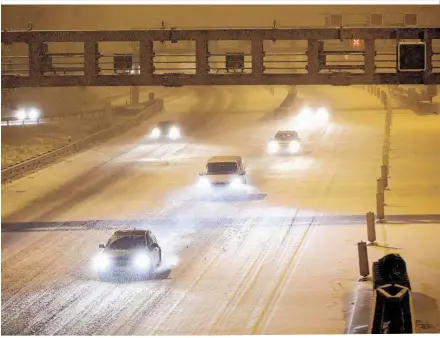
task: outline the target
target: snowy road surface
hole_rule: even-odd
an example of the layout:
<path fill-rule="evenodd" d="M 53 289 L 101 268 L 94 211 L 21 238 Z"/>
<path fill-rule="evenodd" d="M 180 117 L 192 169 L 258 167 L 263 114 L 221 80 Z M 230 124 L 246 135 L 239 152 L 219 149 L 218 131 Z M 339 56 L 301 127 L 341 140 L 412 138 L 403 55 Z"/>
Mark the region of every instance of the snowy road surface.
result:
<path fill-rule="evenodd" d="M 375 209 L 375 188 L 380 166 L 384 112 L 377 100 L 361 89 L 318 86 L 301 88 L 299 93 L 307 100 L 324 99 L 334 110 L 331 122 L 325 129 L 300 131 L 305 145 L 305 154 L 295 157 L 271 157 L 265 154 L 266 143 L 278 129 L 296 128 L 292 119 L 274 121 L 264 118 L 284 99 L 286 88 L 277 88 L 274 95 L 265 87 L 194 88 L 190 94 L 166 105 L 164 114 L 144 123 L 129 133 L 2 188 L 2 334 L 135 335 L 164 334 L 264 334 L 343 333 L 349 325 L 364 325 L 365 318 L 351 311 L 357 306 L 358 272 L 356 243 L 366 237 L 363 221 L 365 212 Z M 164 264 L 153 280 L 124 283 L 99 282 L 90 269 L 90 259 L 113 231 L 121 227 L 151 228 L 163 249 Z M 411 275 L 417 263 L 436 251 L 436 242 L 424 243 L 430 238 L 438 238 L 440 226 L 432 221 L 415 225 L 390 224 L 378 229 L 378 241 L 400 249 L 408 264 L 414 287 L 435 307 L 440 295 L 439 254 L 418 268 L 421 275 Z M 246 197 L 223 200 L 201 197 L 193 186 L 209 156 L 242 154 L 250 176 L 250 186 Z M 184 141 L 171 144 L 153 144 L 148 139 L 148 133 L 158 120 L 177 118 L 189 135 Z M 370 261 L 375 260 L 389 249 L 379 246 L 371 249 Z M 208 117 L 201 126 L 191 121 L 191 116 Z M 434 325 L 438 313 L 433 310 L 425 315 Z M 396 222 L 405 218 L 395 211 Z M 432 215 L 410 218 L 415 222 Z M 422 212 L 434 214 L 435 206 Z M 400 127 L 396 119 L 394 130 Z M 400 139 L 402 149 L 407 145 Z"/>
<path fill-rule="evenodd" d="M 121 114 L 116 115 L 85 119 L 69 118 L 65 121 L 30 124 L 30 120 L 23 126 L 12 125 L 9 127 L 3 125 L 2 132 L 2 169 L 40 155 L 47 152 L 69 144 L 69 136 L 72 142 L 80 140 L 109 127 L 123 122 L 128 117 Z M 147 101 L 150 92 L 155 93 L 156 97 L 160 97 L 164 99 L 168 102 L 172 102 L 188 92 L 189 88 L 175 88 L 165 93 L 161 87 L 155 90 L 150 87 L 140 92 L 140 102 Z M 128 96 L 117 95 L 110 100 L 113 107 L 119 107 L 124 106 Z"/>

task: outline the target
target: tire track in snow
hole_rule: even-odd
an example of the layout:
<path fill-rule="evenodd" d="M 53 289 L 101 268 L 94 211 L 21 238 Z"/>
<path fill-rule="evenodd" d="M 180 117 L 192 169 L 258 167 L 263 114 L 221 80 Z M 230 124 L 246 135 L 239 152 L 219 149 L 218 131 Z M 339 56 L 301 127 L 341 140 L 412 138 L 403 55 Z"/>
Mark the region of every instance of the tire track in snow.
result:
<path fill-rule="evenodd" d="M 112 334 L 121 335 L 133 335 L 136 330 L 139 323 L 143 318 L 149 318 L 160 304 L 172 293 L 173 281 L 169 282 L 166 287 L 166 288 L 162 290 L 152 299 L 145 302 L 141 302 L 133 311 L 133 315 L 129 316 L 130 320 L 118 326 L 115 330 L 111 330 Z M 192 250 L 189 257 L 185 258 L 184 264 L 178 267 L 177 272 L 173 276 L 172 280 L 179 281 L 179 277 L 185 275 L 192 266 L 193 260 L 201 256 L 210 256 L 207 254 L 211 249 L 211 244 L 218 241 L 222 241 L 227 234 L 221 226 L 216 227 L 216 233 L 211 236 L 209 240 L 204 242 L 204 246 L 196 246 L 196 250 Z M 208 268 L 213 262 L 214 261 L 209 261 Z"/>
<path fill-rule="evenodd" d="M 260 253 L 256 256 L 247 264 L 247 268 L 245 273 L 239 282 L 238 286 L 233 294 L 220 308 L 220 312 L 217 316 L 217 318 L 210 330 L 208 334 L 210 335 L 219 334 L 219 330 L 232 314 L 237 307 L 244 295 L 252 285 L 257 278 L 267 259 L 272 252 L 271 249 L 275 246 L 279 244 L 275 241 L 273 241 L 273 237 L 276 237 L 277 232 L 273 232 L 271 237 L 266 242 Z M 288 229 L 286 233 L 283 237 L 284 239 L 288 235 L 293 227 L 294 218 L 287 218 L 283 223 L 288 223 Z M 279 225 L 283 227 L 283 224 Z"/>
<path fill-rule="evenodd" d="M 309 242 L 314 230 L 319 223 L 319 217 L 312 219 L 299 240 L 300 241 L 291 255 L 286 268 L 283 271 L 280 277 L 271 291 L 260 314 L 257 319 L 252 328 L 252 334 L 262 334 L 268 321 L 270 320 L 273 308 L 277 303 L 284 290 L 285 283 L 288 277 L 292 276 L 300 262 Z M 289 253 L 288 246 L 282 247 L 283 252 L 282 257 Z"/>
<path fill-rule="evenodd" d="M 204 256 L 212 256 L 208 263 L 201 269 L 197 269 L 198 273 L 196 278 L 190 281 L 184 292 L 177 294 L 171 302 L 173 304 L 170 308 L 167 304 L 160 304 L 167 309 L 164 314 L 158 322 L 150 323 L 152 328 L 148 330 L 151 335 L 161 334 L 159 327 L 170 319 L 170 318 L 180 306 L 193 291 L 203 279 L 204 276 L 212 270 L 220 263 L 220 259 L 225 249 L 223 248 L 212 248 L 213 254 Z M 219 228 L 223 230 L 221 238 L 221 241 L 215 241 L 218 243 L 223 243 L 231 235 L 232 229 L 222 227 L 222 224 L 219 224 Z M 255 219 L 244 226 L 241 233 L 249 233 L 255 225 Z M 247 237 L 243 235 L 235 245 L 241 244 Z M 179 322 L 175 322 L 180 318 L 174 318 L 173 326 L 179 326 Z M 136 326 L 130 333 L 131 334 L 135 333 L 139 323 Z M 180 279 L 179 284 L 184 283 Z M 151 326 L 147 325 L 145 326 L 149 327 Z"/>

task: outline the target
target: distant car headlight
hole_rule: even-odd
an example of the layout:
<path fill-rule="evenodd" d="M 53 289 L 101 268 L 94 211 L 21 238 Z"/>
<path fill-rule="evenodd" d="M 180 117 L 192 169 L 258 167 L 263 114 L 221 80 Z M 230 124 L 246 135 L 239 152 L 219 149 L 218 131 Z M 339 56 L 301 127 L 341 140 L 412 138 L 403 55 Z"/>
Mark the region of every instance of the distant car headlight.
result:
<path fill-rule="evenodd" d="M 308 116 L 309 118 L 312 113 L 313 113 L 313 109 L 309 107 L 305 106 L 307 107 L 303 107 L 300 112 L 301 117 L 307 118 Z"/>
<path fill-rule="evenodd" d="M 21 109 L 19 110 L 18 110 L 16 114 L 16 118 L 19 120 L 25 120 L 27 117 L 27 115 L 25 111 Z"/>
<path fill-rule="evenodd" d="M 202 188 L 206 188 L 210 187 L 211 184 L 210 183 L 209 179 L 206 177 L 200 177 L 198 182 L 198 186 Z"/>
<path fill-rule="evenodd" d="M 296 127 L 301 129 L 310 128 L 312 125 L 314 114 L 313 115 L 314 112 L 312 108 L 308 107 L 305 107 L 301 109 L 299 114 L 295 117 L 296 123 Z"/>
<path fill-rule="evenodd" d="M 293 141 L 289 144 L 289 148 L 290 152 L 296 153 L 300 151 L 301 145 L 299 141 L 293 140 L 295 141 Z"/>
<path fill-rule="evenodd" d="M 179 128 L 175 127 L 171 127 L 169 133 L 169 137 L 172 139 L 176 139 L 180 137 L 180 132 Z"/>
<path fill-rule="evenodd" d="M 149 255 L 145 253 L 139 253 L 135 255 L 133 262 L 135 268 L 142 270 L 148 269 L 150 267 L 151 263 L 151 261 Z"/>
<path fill-rule="evenodd" d="M 161 130 L 160 129 L 156 127 L 156 128 L 153 129 L 151 135 L 152 138 L 156 138 L 160 137 L 161 133 Z"/>
<path fill-rule="evenodd" d="M 272 142 L 269 142 L 268 147 L 268 152 L 270 153 L 274 153 L 278 151 L 279 150 L 279 146 L 278 142 L 274 141 L 270 141 Z"/>
<path fill-rule="evenodd" d="M 325 108 L 319 108 L 317 111 L 317 118 L 320 123 L 327 123 L 329 119 L 329 113 L 327 109 Z"/>
<path fill-rule="evenodd" d="M 36 120 L 40 117 L 40 113 L 38 109 L 34 108 L 30 110 L 28 114 L 29 119 Z"/>
<path fill-rule="evenodd" d="M 95 269 L 100 270 L 105 270 L 109 268 L 111 264 L 111 260 L 109 256 L 107 254 L 103 253 L 100 254 L 94 257 L 93 261 L 93 265 Z"/>

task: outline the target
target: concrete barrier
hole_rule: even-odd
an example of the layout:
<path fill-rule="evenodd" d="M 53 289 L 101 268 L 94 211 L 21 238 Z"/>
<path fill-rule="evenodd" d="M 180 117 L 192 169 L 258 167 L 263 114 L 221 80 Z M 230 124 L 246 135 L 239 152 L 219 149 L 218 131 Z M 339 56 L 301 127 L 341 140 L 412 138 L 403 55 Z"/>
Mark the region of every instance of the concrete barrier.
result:
<path fill-rule="evenodd" d="M 426 86 L 426 90 L 422 91 L 418 91 L 414 88 L 408 88 L 406 89 L 398 86 L 394 86 L 390 91 L 390 93 L 397 103 L 401 105 L 401 108 L 406 108 L 412 110 L 417 114 L 421 115 L 432 114 L 440 114 L 440 104 L 432 101 L 433 97 L 437 95 L 436 89 L 431 86 Z"/>
<path fill-rule="evenodd" d="M 163 99 L 159 99 L 149 103 L 149 106 L 133 117 L 128 120 L 97 133 L 79 141 L 59 148 L 6 168 L 1 171 L 2 175 L 2 184 L 24 176 L 30 173 L 41 169 L 46 166 L 54 163 L 68 156 L 87 149 L 98 143 L 106 141 L 112 137 L 125 133 L 130 129 L 138 125 L 143 120 L 150 117 L 163 110 Z"/>

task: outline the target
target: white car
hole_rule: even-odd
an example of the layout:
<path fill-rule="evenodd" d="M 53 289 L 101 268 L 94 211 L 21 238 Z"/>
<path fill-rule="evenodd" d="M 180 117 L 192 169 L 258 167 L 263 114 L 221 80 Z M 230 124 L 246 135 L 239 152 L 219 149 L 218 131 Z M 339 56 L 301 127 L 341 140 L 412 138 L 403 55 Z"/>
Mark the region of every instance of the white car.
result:
<path fill-rule="evenodd" d="M 241 156 L 216 156 L 208 160 L 205 171 L 199 173 L 200 177 L 198 183 L 199 188 L 205 189 L 222 188 L 237 190 L 243 189 L 247 183 L 247 176 Z"/>
<path fill-rule="evenodd" d="M 330 114 L 329 110 L 325 106 L 317 105 L 306 105 L 300 109 L 299 113 L 295 116 L 296 128 L 301 129 L 312 129 L 325 127 L 328 123 L 330 119 Z"/>
<path fill-rule="evenodd" d="M 180 139 L 182 137 L 180 128 L 178 127 L 177 123 L 176 123 L 172 121 L 162 121 L 157 124 L 157 126 L 152 130 L 151 134 L 151 138 L 154 139 L 164 139 L 172 140 L 172 141 Z"/>
<path fill-rule="evenodd" d="M 268 144 L 267 150 L 269 154 L 298 154 L 301 150 L 301 144 L 300 139 L 297 132 L 292 130 L 287 130 L 283 131 L 278 131 L 272 140 Z"/>

